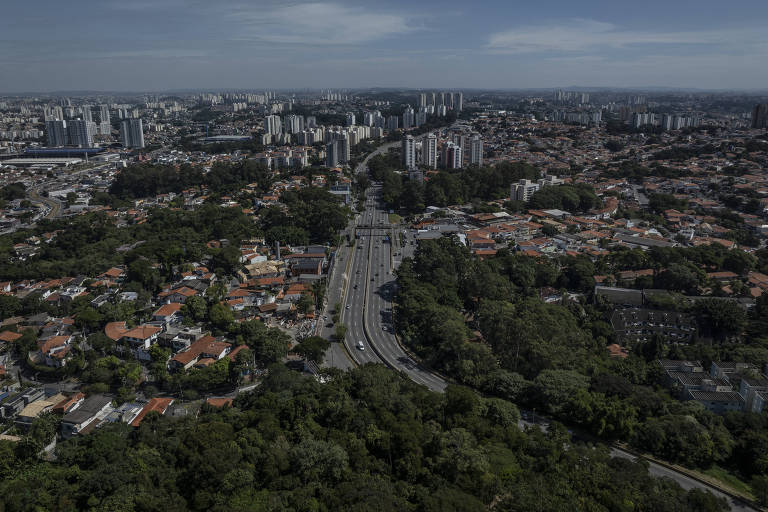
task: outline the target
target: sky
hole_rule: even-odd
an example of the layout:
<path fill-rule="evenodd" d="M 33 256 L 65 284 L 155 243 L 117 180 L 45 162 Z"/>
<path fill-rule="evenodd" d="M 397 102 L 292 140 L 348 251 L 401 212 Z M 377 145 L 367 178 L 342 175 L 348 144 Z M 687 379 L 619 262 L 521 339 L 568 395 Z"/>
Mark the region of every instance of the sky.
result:
<path fill-rule="evenodd" d="M 0 92 L 105 91 L 162 91 L 188 89 L 412 88 L 439 89 L 505 89 L 585 87 L 736 89 L 768 89 L 768 0 L 642 0 L 538 0 L 441 0 L 329 1 L 255 0 L 3 0 L 0 12 Z"/>

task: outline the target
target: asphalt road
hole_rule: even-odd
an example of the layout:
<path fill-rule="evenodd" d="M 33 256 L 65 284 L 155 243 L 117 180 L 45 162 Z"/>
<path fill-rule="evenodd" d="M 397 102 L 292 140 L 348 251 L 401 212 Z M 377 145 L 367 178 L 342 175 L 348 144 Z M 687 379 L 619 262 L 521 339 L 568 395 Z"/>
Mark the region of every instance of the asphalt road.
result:
<path fill-rule="evenodd" d="M 329 348 L 326 352 L 324 360 L 321 366 L 339 368 L 345 370 L 352 368 L 356 365 L 348 354 L 344 346 L 340 343 L 333 341 L 335 327 L 331 320 L 335 304 L 342 302 L 348 278 L 347 271 L 349 260 L 352 255 L 352 248 L 343 243 L 336 251 L 334 265 L 328 281 L 326 304 L 318 321 L 317 334 L 327 339 L 332 340 Z M 353 231 L 345 231 L 341 233 L 343 237 L 347 232 L 353 237 Z"/>
<path fill-rule="evenodd" d="M 345 340 L 346 352 L 337 343 L 331 347 L 332 357 L 338 362 L 349 353 L 357 364 L 374 363 L 383 363 L 406 374 L 413 380 L 435 391 L 443 391 L 447 384 L 443 379 L 422 367 L 405 353 L 398 343 L 393 333 L 392 301 L 396 286 L 393 271 L 404 256 L 412 256 L 415 247 L 410 245 L 413 235 L 413 231 L 408 231 L 405 246 L 399 247 L 399 235 L 388 222 L 388 216 L 378 196 L 380 188 L 373 186 L 368 191 L 364 210 L 353 222 L 370 229 L 360 230 L 361 237 L 356 241 L 354 250 L 348 248 L 342 253 L 352 258 L 351 262 L 339 260 L 331 280 L 331 297 L 345 297 L 342 307 L 342 320 L 348 328 Z M 648 460 L 649 473 L 656 477 L 670 478 L 686 490 L 696 488 L 706 490 L 726 499 L 731 509 L 738 512 L 754 512 L 756 508 L 727 496 L 713 487 Z M 367 159 L 376 154 L 381 154 L 398 143 L 383 145 L 357 167 L 356 172 L 367 172 Z M 611 448 L 611 456 L 635 459 L 632 454 L 616 448 Z M 541 421 L 532 422 L 521 418 L 520 427 L 535 426 L 546 429 L 546 425 Z M 324 327 L 323 334 L 329 336 L 333 329 Z M 359 341 L 363 341 L 363 349 L 356 348 Z M 329 299 L 328 303 L 332 306 L 337 301 Z M 383 240 L 387 234 L 390 238 L 389 243 Z M 344 367 L 337 363 L 332 366 Z"/>
<path fill-rule="evenodd" d="M 350 279 L 361 275 L 367 271 L 367 252 L 357 248 L 366 242 L 357 240 L 354 248 L 344 246 L 339 248 L 333 272 L 329 278 L 327 303 L 323 313 L 325 318 L 318 334 L 328 339 L 334 338 L 334 326 L 329 326 L 333 308 L 337 302 L 343 302 L 340 321 L 347 325 L 346 347 L 334 341 L 326 353 L 323 365 L 344 369 L 350 368 L 357 364 L 374 363 L 384 363 L 368 345 L 363 327 L 362 310 L 364 300 L 365 288 L 360 286 L 360 281 L 349 283 Z M 355 173 L 367 172 L 367 163 L 373 156 L 384 153 L 391 148 L 398 146 L 398 142 L 384 144 L 368 155 L 355 169 Z M 366 219 L 365 212 L 353 218 L 342 235 L 348 233 L 354 239 L 355 226 Z M 356 341 L 363 341 L 364 350 L 356 349 Z M 353 288 L 357 283 L 357 289 Z"/>
<path fill-rule="evenodd" d="M 669 478 L 676 482 L 681 487 L 686 490 L 697 488 L 711 492 L 715 496 L 726 499 L 731 510 L 739 512 L 757 512 L 757 509 L 742 501 L 733 498 L 721 492 L 715 488 L 666 467 L 647 460 L 649 472 L 652 476 L 663 478 Z M 612 457 L 619 457 L 634 460 L 636 457 L 632 454 L 616 448 L 611 448 L 610 453 Z"/>
<path fill-rule="evenodd" d="M 58 216 L 60 212 L 61 208 L 61 201 L 51 198 L 47 198 L 39 195 L 38 191 L 35 189 L 30 189 L 28 193 L 31 202 L 43 203 L 49 205 L 49 211 L 45 218 L 54 218 Z"/>
<path fill-rule="evenodd" d="M 358 224 L 366 229 L 358 229 L 360 236 L 356 244 L 343 320 L 348 327 L 346 345 L 358 363 L 381 362 L 394 369 L 403 372 L 414 381 L 434 391 L 443 391 L 447 384 L 444 380 L 420 365 L 401 348 L 394 334 L 393 317 L 393 301 L 396 286 L 393 265 L 393 228 L 388 221 L 388 215 L 379 197 L 380 190 L 379 186 L 372 186 L 367 192 L 365 207 Z M 361 340 L 363 349 L 359 349 Z"/>
<path fill-rule="evenodd" d="M 676 482 L 682 488 L 686 491 L 695 488 L 707 491 L 720 498 L 725 498 L 731 510 L 737 512 L 757 512 L 759 510 L 746 503 L 723 493 L 714 487 L 671 469 L 651 461 L 645 460 L 648 465 L 649 474 L 658 478 L 668 478 Z M 520 429 L 531 428 L 538 428 L 545 431 L 549 428 L 549 419 L 545 417 L 536 415 L 528 411 L 520 409 L 521 417 L 517 424 Z M 638 457 L 621 449 L 614 447 L 610 447 L 610 456 L 634 460 Z"/>

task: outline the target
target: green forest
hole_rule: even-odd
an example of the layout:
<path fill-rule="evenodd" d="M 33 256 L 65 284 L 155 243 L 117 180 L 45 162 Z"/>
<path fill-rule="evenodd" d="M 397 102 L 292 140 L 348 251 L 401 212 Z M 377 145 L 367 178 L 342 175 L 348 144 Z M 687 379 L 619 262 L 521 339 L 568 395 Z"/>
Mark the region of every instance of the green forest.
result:
<path fill-rule="evenodd" d="M 325 189 L 307 187 L 294 191 L 290 191 L 281 196 L 282 206 L 266 207 L 255 220 L 243 213 L 241 208 L 226 208 L 210 202 L 193 211 L 156 208 L 149 210 L 146 221 L 119 227 L 114 219 L 101 212 L 53 220 L 41 220 L 33 230 L 22 230 L 0 237 L 0 280 L 15 280 L 84 275 L 94 277 L 114 265 L 129 264 L 140 258 L 162 265 L 158 272 L 168 274 L 174 265 L 212 257 L 212 269 L 220 268 L 224 273 L 233 274 L 239 267 L 239 241 L 265 236 L 269 242 L 330 244 L 335 242 L 336 233 L 346 225 L 349 210 Z M 23 261 L 13 261 L 13 246 L 31 236 L 53 231 L 59 231 L 54 240 L 40 246 L 40 254 Z M 206 246 L 208 240 L 229 240 L 235 247 L 228 250 L 212 249 Z"/>
<path fill-rule="evenodd" d="M 368 164 L 371 178 L 382 183 L 382 197 L 389 206 L 406 214 L 422 213 L 427 205 L 440 207 L 510 199 L 511 185 L 523 179 L 537 180 L 540 176 L 540 171 L 535 167 L 524 162 L 501 162 L 491 166 L 473 167 L 451 170 L 440 170 L 429 175 L 424 183 L 409 180 L 406 174 L 398 172 L 403 167 L 396 152 L 371 158 Z M 583 212 L 600 206 L 601 202 L 590 186 L 582 184 L 544 188 L 535 194 L 527 206 L 531 208 L 558 208 L 576 212 Z M 508 204 L 514 209 L 522 209 L 522 204 Z"/>
<path fill-rule="evenodd" d="M 397 271 L 399 292 L 396 307 L 397 325 L 404 342 L 424 358 L 426 363 L 473 388 L 568 422 L 586 433 L 607 440 L 623 440 L 670 461 L 704 469 L 717 465 L 727 467 L 746 481 L 768 475 L 768 425 L 765 415 L 732 412 L 720 417 L 695 402 L 681 402 L 672 398 L 663 384 L 658 358 L 701 359 L 707 367 L 712 360 L 747 361 L 762 367 L 768 360 L 768 341 L 765 337 L 765 320 L 768 316 L 768 299 L 761 298 L 748 316 L 739 309 L 704 300 L 695 307 L 702 328 L 734 330 L 713 343 L 672 344 L 657 338 L 634 347 L 628 359 L 611 359 L 605 347 L 613 341 L 613 331 L 608 321 L 610 308 L 592 297 L 594 264 L 587 258 L 535 259 L 501 249 L 494 258 L 483 260 L 473 258 L 468 249 L 455 239 L 444 238 L 434 241 L 422 241 L 413 260 L 406 259 Z M 541 287 L 560 289 L 563 299 L 545 304 L 537 294 Z M 716 259 L 717 251 L 698 248 L 673 257 L 679 258 L 709 255 Z M 564 290 L 584 291 L 586 300 L 568 300 Z M 651 252 L 650 257 L 673 256 L 674 252 Z M 731 337 L 745 328 L 746 334 L 735 343 Z"/>
<path fill-rule="evenodd" d="M 546 434 L 537 429 L 520 431 L 516 406 L 503 399 L 482 397 L 466 387 L 450 386 L 444 394 L 432 393 L 382 366 L 370 365 L 336 375 L 325 385 L 276 364 L 255 391 L 238 396 L 233 407 L 220 410 L 204 405 L 198 416 L 163 417 L 151 412 L 136 430 L 121 423 L 106 425 L 91 434 L 60 443 L 55 462 L 37 460 L 31 439 L 18 444 L 0 441 L 0 510 L 7 512 L 39 510 L 56 511 L 285 511 L 417 511 L 439 512 L 496 510 L 513 511 L 600 511 L 713 512 L 725 510 L 725 503 L 700 490 L 684 491 L 671 481 L 651 478 L 644 464 L 610 456 L 605 448 L 571 442 L 567 429 L 555 423 Z M 47 430 L 56 423 L 45 416 L 33 430 Z"/>

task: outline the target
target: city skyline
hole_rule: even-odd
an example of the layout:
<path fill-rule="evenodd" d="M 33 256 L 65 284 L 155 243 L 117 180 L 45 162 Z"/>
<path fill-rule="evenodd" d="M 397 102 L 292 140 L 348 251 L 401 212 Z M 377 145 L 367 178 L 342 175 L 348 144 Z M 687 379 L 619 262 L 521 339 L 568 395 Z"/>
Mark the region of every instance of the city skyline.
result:
<path fill-rule="evenodd" d="M 471 7 L 459 2 L 407 4 L 396 0 L 383 6 L 368 2 L 224 2 L 213 4 L 189 0 L 120 3 L 85 1 L 73 8 L 53 2 L 8 5 L 0 25 L 6 50 L 0 58 L 0 66 L 11 71 L 0 82 L 0 93 L 71 91 L 144 91 L 272 88 L 359 88 L 526 89 L 568 87 L 667 88 L 710 90 L 765 90 L 768 70 L 756 64 L 768 58 L 768 36 L 760 25 L 768 13 L 768 5 L 755 1 L 739 2 L 738 8 L 723 11 L 721 4 L 709 0 L 698 3 L 695 11 L 680 5 L 651 1 L 638 5 L 617 5 L 601 1 L 524 5 L 490 2 Z"/>

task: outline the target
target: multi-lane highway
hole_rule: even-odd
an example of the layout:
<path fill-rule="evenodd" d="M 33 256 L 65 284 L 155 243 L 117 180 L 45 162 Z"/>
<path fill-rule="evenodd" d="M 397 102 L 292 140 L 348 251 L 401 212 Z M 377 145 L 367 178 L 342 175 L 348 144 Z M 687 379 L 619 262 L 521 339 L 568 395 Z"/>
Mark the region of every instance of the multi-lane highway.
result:
<path fill-rule="evenodd" d="M 380 187 L 374 184 L 366 193 L 365 208 L 358 218 L 357 241 L 350 272 L 343 319 L 348 328 L 345 345 L 357 363 L 379 362 L 405 373 L 414 381 L 434 391 L 441 391 L 448 385 L 443 379 L 420 365 L 403 350 L 394 334 L 393 313 L 393 302 L 396 287 L 394 268 L 393 240 L 395 233 L 388 220 L 388 215 L 380 197 Z"/>
<path fill-rule="evenodd" d="M 393 315 L 393 302 L 396 285 L 393 268 L 403 258 L 392 253 L 397 250 L 395 228 L 389 224 L 388 215 L 380 196 L 380 186 L 374 185 L 367 190 L 363 210 L 357 214 L 344 233 L 355 239 L 353 247 L 340 247 L 336 254 L 336 260 L 329 280 L 327 305 L 323 315 L 323 325 L 318 331 L 323 337 L 332 338 L 334 329 L 326 318 L 331 315 L 334 303 L 341 302 L 340 320 L 347 328 L 343 344 L 333 343 L 326 354 L 324 365 L 345 368 L 350 366 L 349 357 L 355 364 L 380 363 L 407 374 L 410 379 L 435 391 L 443 391 L 447 384 L 443 379 L 420 365 L 403 350 L 394 334 Z M 387 151 L 399 143 L 389 143 L 381 146 L 362 161 L 355 169 L 356 174 L 368 172 L 367 164 L 370 158 Z"/>
<path fill-rule="evenodd" d="M 353 248 L 343 248 L 338 251 L 339 256 L 330 284 L 338 289 L 333 296 L 342 298 L 342 321 L 348 326 L 343 349 L 338 343 L 331 347 L 332 356 L 338 360 L 349 353 L 356 364 L 383 363 L 396 370 L 404 372 L 408 377 L 434 391 L 443 391 L 447 384 L 445 380 L 418 364 L 401 348 L 394 334 L 393 315 L 393 300 L 396 289 L 394 270 L 404 256 L 412 256 L 414 248 L 409 241 L 402 247 L 398 247 L 399 235 L 395 226 L 390 225 L 387 213 L 380 198 L 380 187 L 374 184 L 366 193 L 365 208 L 354 220 L 346 232 L 359 235 Z M 653 476 L 670 478 L 686 489 L 697 488 L 712 492 L 717 496 L 726 498 L 732 511 L 755 511 L 750 505 L 723 493 L 713 487 L 667 467 L 651 462 L 648 469 Z M 613 447 L 611 454 L 615 457 L 634 457 L 628 453 Z M 357 167 L 356 172 L 367 172 L 367 158 Z M 384 152 L 395 144 L 387 144 L 368 157 Z M 323 332 L 326 336 L 330 334 L 331 328 L 325 327 Z M 344 367 L 345 363 L 333 366 Z"/>

